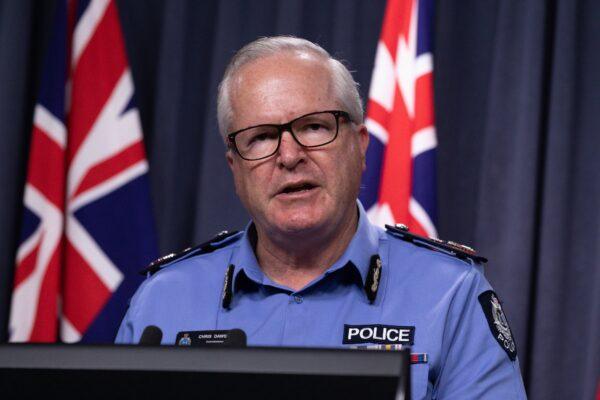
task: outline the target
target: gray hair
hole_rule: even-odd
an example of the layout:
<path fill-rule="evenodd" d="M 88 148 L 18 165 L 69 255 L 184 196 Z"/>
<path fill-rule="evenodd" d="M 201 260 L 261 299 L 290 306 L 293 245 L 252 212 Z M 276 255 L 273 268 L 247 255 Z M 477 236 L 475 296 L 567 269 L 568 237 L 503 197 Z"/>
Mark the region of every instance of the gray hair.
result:
<path fill-rule="evenodd" d="M 218 87 L 217 108 L 217 114 L 219 130 L 224 140 L 230 128 L 233 117 L 233 111 L 230 98 L 230 84 L 235 74 L 245 65 L 258 59 L 278 54 L 284 51 L 304 53 L 311 53 L 327 61 L 330 67 L 335 95 L 350 115 L 354 123 L 362 123 L 364 111 L 362 102 L 358 90 L 358 83 L 354 81 L 350 72 L 343 63 L 331 56 L 328 52 L 318 45 L 305 39 L 298 38 L 291 36 L 276 36 L 260 38 L 246 45 L 237 52 L 231 60 L 227 67 L 222 80 Z"/>

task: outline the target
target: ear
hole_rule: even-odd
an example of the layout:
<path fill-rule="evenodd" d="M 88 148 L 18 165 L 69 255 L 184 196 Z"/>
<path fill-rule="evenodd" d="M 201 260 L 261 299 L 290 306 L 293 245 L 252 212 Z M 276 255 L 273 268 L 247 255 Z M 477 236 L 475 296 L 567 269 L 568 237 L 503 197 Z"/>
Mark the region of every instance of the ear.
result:
<path fill-rule="evenodd" d="M 227 162 L 231 171 L 233 172 L 234 155 L 231 149 L 228 149 L 225 154 Z"/>
<path fill-rule="evenodd" d="M 370 137 L 369 133 L 365 125 L 361 124 L 359 127 L 359 132 L 358 130 L 359 138 L 359 142 L 361 154 L 362 162 L 362 166 L 363 172 L 366 168 L 366 154 L 369 143 Z"/>

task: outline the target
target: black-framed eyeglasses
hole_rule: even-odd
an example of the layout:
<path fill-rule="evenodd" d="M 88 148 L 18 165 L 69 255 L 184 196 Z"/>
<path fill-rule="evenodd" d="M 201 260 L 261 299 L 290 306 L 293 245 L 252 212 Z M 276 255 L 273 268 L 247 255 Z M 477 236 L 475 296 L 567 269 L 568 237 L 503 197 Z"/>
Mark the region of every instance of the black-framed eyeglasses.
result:
<path fill-rule="evenodd" d="M 306 114 L 284 124 L 264 124 L 248 127 L 231 133 L 227 135 L 230 148 L 234 149 L 243 159 L 251 161 L 263 159 L 271 156 L 277 152 L 281 142 L 281 138 L 284 131 L 289 131 L 296 142 L 303 147 L 310 148 L 323 146 L 334 141 L 338 134 L 341 116 L 351 122 L 350 115 L 346 111 L 334 110 L 329 110 Z"/>

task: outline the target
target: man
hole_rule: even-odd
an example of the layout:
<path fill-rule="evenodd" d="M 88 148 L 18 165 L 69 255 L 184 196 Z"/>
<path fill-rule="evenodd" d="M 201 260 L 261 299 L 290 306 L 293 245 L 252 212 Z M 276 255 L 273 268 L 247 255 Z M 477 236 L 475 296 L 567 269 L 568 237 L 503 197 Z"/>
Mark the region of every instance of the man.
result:
<path fill-rule="evenodd" d="M 218 110 L 219 128 L 228 147 L 226 157 L 233 174 L 236 191 L 253 220 L 241 234 L 219 236 L 209 243 L 150 265 L 148 278 L 135 295 L 117 336 L 118 343 L 137 343 L 145 326 L 156 325 L 163 331 L 163 343 L 174 343 L 178 332 L 238 328 L 246 332 L 249 345 L 288 346 L 354 347 L 380 345 L 411 345 L 416 364 L 412 365 L 414 398 L 524 398 L 524 392 L 512 336 L 498 300 L 482 273 L 480 260 L 470 249 L 411 235 L 404 227 L 383 230 L 370 224 L 357 199 L 368 141 L 360 98 L 349 70 L 318 46 L 300 38 L 276 37 L 259 39 L 240 50 L 232 60 L 219 87 Z"/>

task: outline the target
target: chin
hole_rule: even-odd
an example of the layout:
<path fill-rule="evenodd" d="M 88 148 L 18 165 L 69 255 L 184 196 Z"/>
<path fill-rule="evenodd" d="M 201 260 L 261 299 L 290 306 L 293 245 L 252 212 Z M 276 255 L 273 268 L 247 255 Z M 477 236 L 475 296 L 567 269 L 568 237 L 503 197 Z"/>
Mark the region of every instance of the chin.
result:
<path fill-rule="evenodd" d="M 326 219 L 324 211 L 317 210 L 313 207 L 301 207 L 291 210 L 283 210 L 277 214 L 275 219 L 273 222 L 276 227 L 283 231 L 290 233 L 295 233 L 310 232 L 318 229 L 324 225 Z"/>

